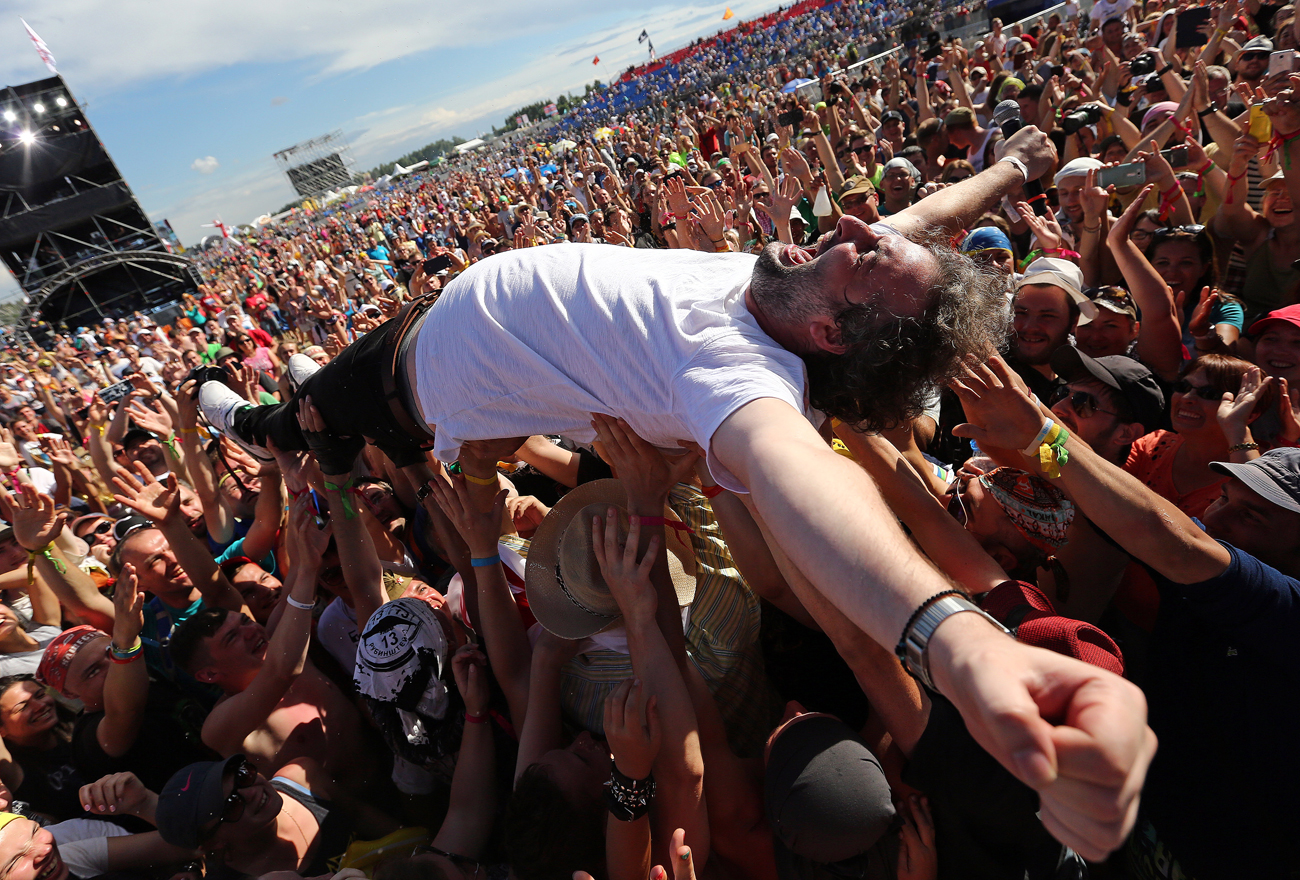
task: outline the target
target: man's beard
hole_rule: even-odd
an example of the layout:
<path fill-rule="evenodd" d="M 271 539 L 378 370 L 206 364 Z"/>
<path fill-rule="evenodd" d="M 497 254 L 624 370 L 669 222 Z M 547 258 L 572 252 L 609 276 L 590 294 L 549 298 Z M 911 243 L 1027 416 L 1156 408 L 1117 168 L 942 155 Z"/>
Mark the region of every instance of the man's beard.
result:
<path fill-rule="evenodd" d="M 787 245 L 780 242 L 773 242 L 763 249 L 755 265 L 751 280 L 751 294 L 763 315 L 773 322 L 788 324 L 801 322 L 820 310 L 822 295 L 814 267 L 810 264 L 791 266 L 783 265 L 778 256 Z"/>

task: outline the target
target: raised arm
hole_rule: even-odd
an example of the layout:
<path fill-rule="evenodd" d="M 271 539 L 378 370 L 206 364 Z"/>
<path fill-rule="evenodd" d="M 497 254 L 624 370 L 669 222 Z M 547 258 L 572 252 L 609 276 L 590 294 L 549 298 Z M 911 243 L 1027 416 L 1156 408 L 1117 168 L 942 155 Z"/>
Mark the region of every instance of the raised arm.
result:
<path fill-rule="evenodd" d="M 993 207 L 1003 196 L 1024 184 L 1026 179 L 1017 166 L 1007 161 L 1000 161 L 971 178 L 932 194 L 888 219 L 888 223 L 905 237 L 936 229 L 952 235 L 969 226 L 979 216 Z M 1052 142 L 1037 128 L 1030 126 L 1018 132 L 1006 141 L 1005 156 L 1019 160 L 1028 171 L 1028 179 L 1035 180 L 1055 166 L 1056 152 Z"/>
<path fill-rule="evenodd" d="M 489 713 L 490 690 L 487 660 L 474 645 L 465 645 L 457 650 L 451 661 L 453 676 L 465 705 L 466 720 L 451 786 L 446 816 L 432 844 L 443 851 L 477 860 L 486 848 L 496 813 L 497 795 L 493 733 Z"/>
<path fill-rule="evenodd" d="M 111 646 L 114 656 L 137 651 L 129 662 L 113 662 L 108 665 L 103 692 L 104 717 L 98 722 L 95 733 L 99 747 L 112 758 L 119 758 L 126 754 L 135 743 L 143 723 L 149 688 L 149 678 L 139 639 L 143 624 L 144 594 L 139 592 L 134 566 L 125 564 L 116 584 L 114 598 L 115 616 Z"/>
<path fill-rule="evenodd" d="M 328 542 L 328 529 L 317 529 L 314 525 L 309 496 L 303 495 L 291 505 L 291 529 L 296 538 L 304 542 L 299 563 L 289 575 L 286 587 L 291 603 L 286 603 L 278 625 L 270 638 L 265 660 L 249 687 L 218 704 L 203 723 L 203 742 L 224 756 L 242 752 L 247 735 L 262 724 L 303 670 L 310 640 L 312 615 L 321 558 Z"/>
<path fill-rule="evenodd" d="M 1147 185 L 1111 228 L 1107 238 L 1108 249 L 1123 275 L 1129 290 L 1141 311 L 1142 321 L 1138 342 L 1138 351 L 1143 362 L 1159 375 L 1170 381 L 1175 377 L 1181 365 L 1181 326 L 1172 291 L 1130 239 L 1130 235 L 1146 197 L 1154 186 Z"/>
<path fill-rule="evenodd" d="M 435 478 L 429 483 L 439 506 L 468 545 L 477 582 L 478 616 L 475 623 L 481 633 L 493 672 L 505 695 L 512 719 L 517 729 L 523 726 L 527 712 L 532 649 L 498 554 L 498 541 L 507 491 L 501 489 L 488 513 L 480 513 L 475 509 L 463 476 L 453 475 L 450 480 Z"/>

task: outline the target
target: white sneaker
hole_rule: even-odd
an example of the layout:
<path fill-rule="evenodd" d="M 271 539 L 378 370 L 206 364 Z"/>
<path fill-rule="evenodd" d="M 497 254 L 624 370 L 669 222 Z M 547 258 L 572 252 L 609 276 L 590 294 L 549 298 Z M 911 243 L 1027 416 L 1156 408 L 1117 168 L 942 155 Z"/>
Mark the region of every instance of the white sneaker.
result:
<path fill-rule="evenodd" d="M 221 382 L 207 381 L 201 387 L 199 393 L 199 404 L 210 424 L 258 459 L 264 461 L 273 461 L 273 456 L 267 449 L 242 438 L 233 428 L 233 416 L 242 409 L 251 408 L 251 404 Z"/>
<path fill-rule="evenodd" d="M 300 353 L 296 353 L 290 356 L 287 366 L 288 380 L 291 390 L 296 392 L 301 385 L 311 376 L 322 368 L 314 359 Z"/>

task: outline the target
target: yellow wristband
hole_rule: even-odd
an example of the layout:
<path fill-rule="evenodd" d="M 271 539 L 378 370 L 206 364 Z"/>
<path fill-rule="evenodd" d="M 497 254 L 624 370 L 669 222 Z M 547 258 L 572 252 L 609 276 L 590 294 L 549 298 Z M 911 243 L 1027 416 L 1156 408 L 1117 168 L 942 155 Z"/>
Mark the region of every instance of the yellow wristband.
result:
<path fill-rule="evenodd" d="M 495 475 L 491 478 L 482 478 L 470 475 L 462 470 L 461 474 L 467 481 L 477 485 L 486 486 L 494 486 L 498 485 L 498 479 Z"/>
<path fill-rule="evenodd" d="M 91 427 L 99 436 L 103 436 L 105 432 L 105 427 L 101 425 L 91 425 Z"/>

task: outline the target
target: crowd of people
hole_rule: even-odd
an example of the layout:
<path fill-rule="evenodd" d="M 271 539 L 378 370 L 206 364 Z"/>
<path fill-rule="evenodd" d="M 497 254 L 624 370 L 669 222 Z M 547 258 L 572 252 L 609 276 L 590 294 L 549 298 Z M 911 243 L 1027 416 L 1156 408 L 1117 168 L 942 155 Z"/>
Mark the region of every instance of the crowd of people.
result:
<path fill-rule="evenodd" d="M 1286 638 L 1300 599 L 1300 180 L 1300 24 L 1293 6 L 1238 0 L 1212 6 L 1104 0 L 962 40 L 900 34 L 909 6 L 846 1 L 804 4 L 634 72 L 585 102 L 544 142 L 522 135 L 314 212 L 299 211 L 198 258 L 203 281 L 168 327 L 134 313 L 11 350 L 0 362 L 0 880 L 76 877 L 595 878 L 1228 878 L 1295 875 L 1298 761 L 1288 743 Z M 860 65 L 873 45 L 897 50 Z"/>

